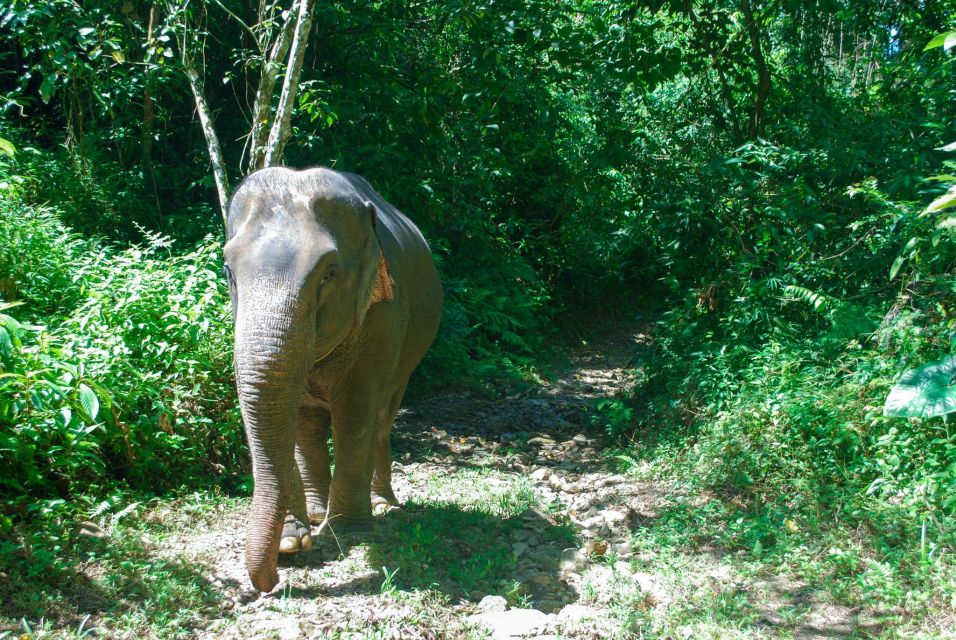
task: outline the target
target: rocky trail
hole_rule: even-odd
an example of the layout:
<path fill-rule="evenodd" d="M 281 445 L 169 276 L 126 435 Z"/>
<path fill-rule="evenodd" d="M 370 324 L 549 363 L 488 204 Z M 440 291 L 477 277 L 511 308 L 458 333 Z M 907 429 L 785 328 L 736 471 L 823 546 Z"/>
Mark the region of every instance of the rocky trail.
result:
<path fill-rule="evenodd" d="M 394 487 L 404 507 L 377 514 L 372 533 L 320 537 L 311 551 L 280 559 L 280 585 L 268 596 L 252 594 L 242 560 L 247 503 L 224 503 L 198 517 L 172 513 L 174 506 L 159 507 L 146 515 L 163 523 L 164 535 L 151 541 L 152 550 L 174 562 L 199 568 L 216 598 L 192 627 L 199 638 L 632 638 L 648 636 L 666 638 L 778 637 L 793 638 L 852 637 L 859 629 L 856 612 L 817 606 L 795 582 L 755 581 L 742 576 L 734 556 L 706 547 L 662 555 L 637 534 L 656 520 L 676 494 L 676 487 L 647 474 L 615 474 L 604 455 L 589 413 L 595 401 L 629 389 L 637 380 L 632 358 L 649 344 L 642 330 L 627 329 L 572 353 L 565 373 L 529 392 L 494 401 L 470 392 L 443 392 L 411 403 L 399 416 L 393 435 Z M 679 613 L 703 608 L 731 612 L 711 623 Z"/>

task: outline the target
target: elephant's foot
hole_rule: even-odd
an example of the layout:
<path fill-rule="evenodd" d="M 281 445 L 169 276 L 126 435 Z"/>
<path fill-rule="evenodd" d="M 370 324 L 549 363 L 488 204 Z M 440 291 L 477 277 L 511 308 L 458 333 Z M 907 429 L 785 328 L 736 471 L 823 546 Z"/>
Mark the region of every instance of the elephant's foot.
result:
<path fill-rule="evenodd" d="M 318 535 L 336 535 L 354 533 L 365 533 L 371 531 L 373 522 L 371 515 L 357 516 L 347 516 L 343 514 L 336 515 L 329 513 L 321 524 L 318 530 Z"/>
<path fill-rule="evenodd" d="M 326 518 L 327 513 L 326 502 L 320 502 L 307 500 L 307 507 L 308 517 L 311 524 L 320 525 L 323 523 Z"/>
<path fill-rule="evenodd" d="M 371 503 L 373 507 L 380 504 L 384 504 L 392 506 L 401 506 L 399 501 L 390 487 L 384 488 L 373 488 L 371 494 Z"/>
<path fill-rule="evenodd" d="M 386 513 L 400 507 L 400 503 L 392 490 L 390 488 L 386 489 L 373 489 L 371 496 L 371 502 L 373 513 L 377 515 Z"/>
<path fill-rule="evenodd" d="M 304 523 L 291 514 L 288 514 L 284 523 L 279 546 L 279 552 L 286 554 L 295 553 L 302 550 L 306 551 L 312 549 L 311 530 L 308 524 Z"/>

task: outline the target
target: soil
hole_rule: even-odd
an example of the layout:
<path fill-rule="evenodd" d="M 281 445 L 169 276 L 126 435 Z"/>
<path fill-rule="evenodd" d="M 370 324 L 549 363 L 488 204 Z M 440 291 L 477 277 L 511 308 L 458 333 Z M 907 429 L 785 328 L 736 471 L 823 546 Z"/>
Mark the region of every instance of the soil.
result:
<path fill-rule="evenodd" d="M 584 342 L 570 354 L 564 373 L 526 393 L 493 400 L 473 392 L 449 390 L 420 399 L 401 411 L 393 433 L 394 489 L 406 508 L 377 515 L 373 532 L 317 539 L 313 550 L 281 561 L 279 587 L 264 597 L 251 591 L 242 561 L 246 509 L 226 510 L 204 531 L 184 530 L 165 540 L 161 553 L 208 567 L 208 580 L 223 594 L 221 611 L 209 611 L 196 635 L 202 638 L 310 638 L 345 637 L 428 638 L 494 637 L 585 638 L 635 637 L 625 626 L 637 612 L 646 619 L 663 619 L 670 604 L 701 591 L 766 593 L 744 637 L 842 638 L 863 631 L 859 612 L 803 599 L 805 625 L 785 617 L 800 596 L 797 583 L 743 584 L 732 563 L 707 548 L 689 552 L 683 569 L 678 572 L 655 566 L 654 557 L 632 547 L 631 532 L 654 521 L 677 489 L 664 480 L 638 481 L 616 472 L 604 457 L 601 435 L 590 422 L 594 401 L 627 391 L 637 380 L 632 359 L 651 345 L 644 328 L 624 327 L 595 343 Z M 413 555 L 419 547 L 408 537 L 425 537 L 421 525 L 437 518 L 457 518 L 439 541 L 422 542 L 421 563 L 449 548 L 465 563 L 489 551 L 469 544 L 489 534 L 508 554 L 487 557 L 507 564 L 509 575 L 495 583 L 495 566 L 488 568 L 492 579 L 468 591 L 453 566 L 425 567 L 418 578 L 410 578 L 416 567 L 378 565 L 396 559 L 392 547 L 405 545 Z M 461 504 L 462 494 L 509 494 L 516 486 L 529 488 L 537 506 L 501 516 L 501 522 L 469 519 L 467 508 L 446 512 L 433 505 Z M 677 634 L 687 639 L 695 635 L 689 626 Z M 399 571 L 390 586 L 388 571 Z"/>

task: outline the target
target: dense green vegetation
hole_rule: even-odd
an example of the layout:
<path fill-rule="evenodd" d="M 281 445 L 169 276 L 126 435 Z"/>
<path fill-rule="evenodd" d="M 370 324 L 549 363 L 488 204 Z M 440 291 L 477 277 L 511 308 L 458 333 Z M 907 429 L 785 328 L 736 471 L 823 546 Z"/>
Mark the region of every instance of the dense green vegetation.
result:
<path fill-rule="evenodd" d="M 495 393 L 549 375 L 542 358 L 567 336 L 587 334 L 595 320 L 622 317 L 653 325 L 654 351 L 641 354 L 644 376 L 633 392 L 596 404 L 592 424 L 605 432 L 611 464 L 677 477 L 690 492 L 721 496 L 706 509 L 676 509 L 651 545 L 695 535 L 776 562 L 812 564 L 848 599 L 919 614 L 920 607 L 955 604 L 952 554 L 956 551 L 956 434 L 945 418 L 884 418 L 883 401 L 902 372 L 951 354 L 956 343 L 956 239 L 953 234 L 954 120 L 953 8 L 945 3 L 703 1 L 675 3 L 530 0 L 346 2 L 316 3 L 284 161 L 289 166 L 324 165 L 360 173 L 420 225 L 434 250 L 447 295 L 443 327 L 411 393 L 449 382 Z M 197 66 L 233 187 L 250 166 L 247 138 L 263 61 L 261 5 L 245 2 L 88 2 L 7 0 L 0 4 L 0 538 L 0 571 L 14 573 L 69 562 L 43 549 L 70 547 L 67 532 L 76 520 L 121 510 L 135 497 L 216 483 L 226 491 L 245 491 L 250 480 L 232 381 L 229 296 L 221 272 L 221 224 L 209 154 L 185 70 Z"/>

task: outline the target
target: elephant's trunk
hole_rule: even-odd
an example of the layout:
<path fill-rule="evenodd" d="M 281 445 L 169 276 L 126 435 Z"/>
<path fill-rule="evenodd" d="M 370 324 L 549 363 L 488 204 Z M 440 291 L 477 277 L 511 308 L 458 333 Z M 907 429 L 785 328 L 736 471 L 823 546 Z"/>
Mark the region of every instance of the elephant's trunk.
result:
<path fill-rule="evenodd" d="M 260 591 L 269 592 L 278 582 L 276 565 L 281 532 L 286 511 L 291 502 L 294 473 L 294 446 L 297 409 L 302 393 L 303 381 L 308 370 L 314 326 L 297 303 L 297 296 L 287 288 L 273 288 L 259 296 L 247 291 L 240 299 L 236 317 L 235 359 L 237 388 L 252 459 L 255 486 L 247 530 L 246 564 L 253 585 Z"/>

